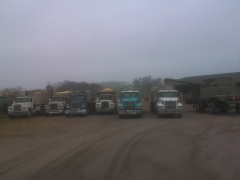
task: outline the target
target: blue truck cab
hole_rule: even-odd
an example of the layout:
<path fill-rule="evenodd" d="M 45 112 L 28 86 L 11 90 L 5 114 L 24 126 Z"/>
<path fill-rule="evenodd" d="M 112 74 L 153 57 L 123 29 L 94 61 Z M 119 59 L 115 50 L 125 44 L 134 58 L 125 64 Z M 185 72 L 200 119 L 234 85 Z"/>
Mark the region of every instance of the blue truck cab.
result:
<path fill-rule="evenodd" d="M 141 118 L 142 116 L 142 105 L 140 97 L 140 92 L 138 91 L 121 91 L 119 99 L 118 108 L 119 118 L 122 118 L 124 116 L 137 116 Z"/>
<path fill-rule="evenodd" d="M 72 115 L 84 115 L 86 116 L 91 113 L 94 113 L 95 109 L 95 102 L 92 97 L 90 91 L 81 91 L 83 92 L 79 92 L 75 93 L 69 97 L 68 101 L 65 106 L 65 116 L 68 117 Z"/>

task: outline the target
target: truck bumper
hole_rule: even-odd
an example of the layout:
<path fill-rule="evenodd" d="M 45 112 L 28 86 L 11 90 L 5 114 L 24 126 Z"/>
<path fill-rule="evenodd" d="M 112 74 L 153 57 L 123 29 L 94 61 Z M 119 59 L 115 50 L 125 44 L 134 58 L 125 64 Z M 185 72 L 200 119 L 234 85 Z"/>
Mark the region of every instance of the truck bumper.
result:
<path fill-rule="evenodd" d="M 105 113 L 110 112 L 115 112 L 115 108 L 100 108 L 96 107 L 95 111 L 98 112 L 107 112 Z"/>
<path fill-rule="evenodd" d="M 61 109 L 59 110 L 45 110 L 45 114 L 50 114 L 48 115 L 57 114 L 62 114 L 65 112 Z"/>
<path fill-rule="evenodd" d="M 8 112 L 8 116 L 24 116 L 28 115 L 28 111 L 14 112 L 13 110 L 12 112 Z"/>
<path fill-rule="evenodd" d="M 68 109 L 70 110 L 65 110 L 65 115 L 79 115 L 83 114 L 86 115 L 87 114 L 87 110 L 85 109 L 76 109 L 72 110 L 74 109 Z"/>
<path fill-rule="evenodd" d="M 160 115 L 172 115 L 170 114 L 175 115 L 182 114 L 182 110 L 180 109 L 158 109 L 157 114 Z"/>
<path fill-rule="evenodd" d="M 119 110 L 119 115 L 134 115 L 132 116 L 138 115 L 142 115 L 142 110 Z"/>

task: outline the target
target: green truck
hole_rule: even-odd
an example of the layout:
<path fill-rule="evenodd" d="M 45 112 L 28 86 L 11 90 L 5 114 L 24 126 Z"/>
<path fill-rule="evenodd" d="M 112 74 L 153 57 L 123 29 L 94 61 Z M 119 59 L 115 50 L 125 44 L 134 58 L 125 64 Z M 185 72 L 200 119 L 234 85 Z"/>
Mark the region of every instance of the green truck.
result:
<path fill-rule="evenodd" d="M 119 118 L 122 118 L 124 116 L 136 116 L 141 118 L 142 116 L 142 105 L 140 97 L 140 92 L 138 91 L 134 91 L 130 90 L 132 91 L 121 91 L 119 100 L 118 107 Z"/>

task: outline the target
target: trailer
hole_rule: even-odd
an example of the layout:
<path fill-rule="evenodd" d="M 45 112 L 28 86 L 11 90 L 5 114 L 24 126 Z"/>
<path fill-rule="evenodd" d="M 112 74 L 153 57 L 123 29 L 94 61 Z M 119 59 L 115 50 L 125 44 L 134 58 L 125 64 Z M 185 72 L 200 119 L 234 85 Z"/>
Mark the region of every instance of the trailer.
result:
<path fill-rule="evenodd" d="M 206 109 L 209 109 L 211 114 L 215 114 L 217 110 L 221 112 L 227 112 L 230 110 L 235 110 L 237 114 L 240 114 L 240 88 L 237 84 L 236 82 L 232 81 L 230 77 L 217 77 L 215 78 L 210 78 L 203 80 L 202 84 L 198 83 L 192 83 L 173 79 L 169 79 L 167 78 L 163 81 L 168 82 L 174 82 L 186 84 L 198 87 L 195 93 L 197 95 L 194 99 L 195 104 L 193 106 L 196 110 L 197 112 L 201 113 L 205 112 Z"/>

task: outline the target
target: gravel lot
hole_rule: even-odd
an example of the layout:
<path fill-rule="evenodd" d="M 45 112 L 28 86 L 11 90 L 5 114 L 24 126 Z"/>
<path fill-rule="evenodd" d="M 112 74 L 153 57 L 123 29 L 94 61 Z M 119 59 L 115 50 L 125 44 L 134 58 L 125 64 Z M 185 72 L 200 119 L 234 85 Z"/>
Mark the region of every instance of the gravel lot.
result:
<path fill-rule="evenodd" d="M 220 179 L 224 180 L 229 179 L 240 179 L 240 115 L 237 115 L 233 112 L 222 114 L 211 115 L 207 112 L 202 114 L 196 113 L 191 107 L 191 105 L 184 105 L 183 118 L 178 118 L 173 116 L 158 118 L 148 111 L 148 102 L 144 102 L 145 104 L 143 118 L 129 118 L 119 119 L 117 115 L 91 115 L 87 117 L 76 117 L 66 118 L 63 116 L 53 116 L 49 117 L 39 116 L 35 116 L 29 119 L 20 118 L 12 119 L 5 118 L 0 121 L 0 179 L 105 179 L 144 179 L 162 179 L 205 180 Z"/>

